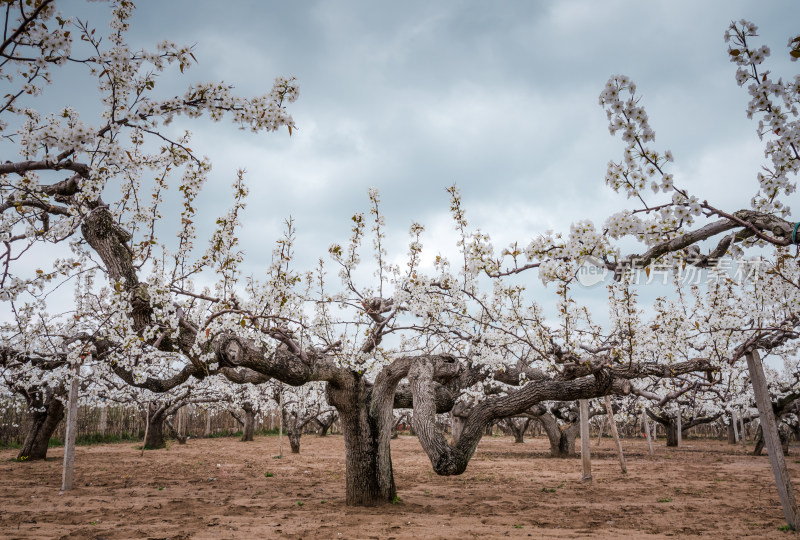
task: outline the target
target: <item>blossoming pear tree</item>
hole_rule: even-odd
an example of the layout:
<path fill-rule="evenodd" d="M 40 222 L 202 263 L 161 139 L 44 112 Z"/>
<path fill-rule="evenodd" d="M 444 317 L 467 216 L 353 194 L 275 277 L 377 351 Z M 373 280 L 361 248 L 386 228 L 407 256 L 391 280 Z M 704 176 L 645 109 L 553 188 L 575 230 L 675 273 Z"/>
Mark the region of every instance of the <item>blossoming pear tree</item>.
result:
<path fill-rule="evenodd" d="M 325 389 L 323 384 L 319 382 L 313 382 L 302 386 L 295 387 L 279 384 L 272 385 L 273 393 L 273 401 L 280 405 L 283 419 L 283 425 L 286 429 L 290 444 L 291 453 L 300 453 L 300 439 L 306 427 L 321 416 L 326 416 L 335 411 L 329 406 L 325 397 Z"/>
<path fill-rule="evenodd" d="M 546 282 L 554 284 L 559 313 L 556 321 L 546 321 L 543 311 L 523 285 L 514 283 L 499 271 L 488 236 L 480 231 L 469 231 L 457 188 L 451 188 L 451 207 L 455 224 L 461 235 L 459 245 L 461 259 L 453 263 L 441 255 L 436 258 L 436 274 L 427 276 L 419 272 L 403 286 L 395 299 L 403 298 L 417 315 L 426 336 L 435 336 L 443 348 L 464 359 L 464 370 L 455 381 L 462 389 L 454 413 L 454 437 L 449 443 L 436 428 L 431 408 L 420 409 L 426 395 L 415 370 L 408 375 L 414 392 L 414 428 L 436 471 L 440 474 L 459 474 L 468 463 L 487 423 L 496 419 L 524 414 L 542 415 L 539 407 L 552 408 L 548 401 L 560 402 L 629 393 L 634 379 L 650 377 L 670 377 L 714 368 L 703 358 L 687 358 L 683 361 L 667 362 L 659 358 L 646 358 L 639 353 L 624 360 L 630 349 L 630 324 L 639 324 L 616 317 L 608 329 L 596 323 L 590 311 L 575 301 L 574 290 L 580 250 L 578 238 L 591 228 L 589 224 L 576 225 L 564 244 L 575 253 L 551 257 L 539 266 L 540 275 Z M 543 253 L 551 250 L 543 246 L 562 240 L 556 234 L 540 243 L 536 249 Z M 594 247 L 607 245 L 601 234 L 595 234 Z M 628 319 L 638 315 L 628 298 Z M 486 288 L 485 272 L 494 278 Z M 557 410 L 570 408 L 564 404 L 555 406 Z M 555 447 L 561 437 L 555 436 Z"/>
<path fill-rule="evenodd" d="M 87 349 L 73 337 L 85 331 L 86 326 L 72 317 L 57 317 L 38 310 L 35 303 L 26 303 L 15 307 L 13 320 L 0 323 L 0 334 L 3 338 L 3 344 L 0 348 L 0 386 L 4 386 L 7 391 L 25 399 L 28 430 L 22 447 L 17 459 L 45 459 L 49 441 L 65 414 L 65 402 L 71 366 L 87 363 Z M 85 284 L 88 278 L 79 281 Z M 82 384 L 86 390 L 86 380 Z M 87 365 L 85 369 L 92 369 Z"/>
<path fill-rule="evenodd" d="M 686 264 L 699 268 L 708 268 L 725 255 L 742 256 L 751 248 L 770 246 L 777 249 L 772 267 L 798 263 L 787 248 L 798 243 L 798 224 L 787 220 L 791 210 L 785 198 L 796 191 L 796 175 L 800 166 L 800 124 L 797 105 L 800 100 L 800 76 L 775 80 L 763 64 L 771 51 L 765 46 L 753 46 L 758 28 L 745 20 L 730 25 L 725 35 L 730 58 L 737 67 L 736 80 L 740 86 L 746 85 L 751 98 L 747 108 L 748 117 L 758 117 L 757 135 L 764 143 L 767 164 L 756 175 L 758 187 L 747 208 L 724 209 L 691 193 L 669 170 L 672 153 L 652 148 L 655 135 L 636 92 L 636 86 L 627 76 L 613 76 L 600 95 L 600 104 L 606 109 L 611 134 L 620 133 L 625 144 L 622 161 L 609 163 L 605 182 L 637 202 L 635 207 L 614 214 L 607 220 L 603 232 L 610 242 L 628 235 L 645 244 L 646 250 L 640 254 L 624 254 L 620 248 L 606 250 L 606 244 L 596 241 L 593 228 L 575 242 L 554 242 L 550 237 L 534 240 L 525 250 L 513 246 L 505 252 L 505 260 L 496 260 L 486 271 L 495 276 L 512 274 L 539 267 L 541 272 L 561 258 L 577 255 L 588 257 L 620 278 L 626 272 L 645 269 L 655 262 L 678 268 Z M 791 527 L 800 527 L 800 516 L 778 447 L 778 435 L 772 417 L 766 381 L 758 350 L 770 350 L 798 337 L 797 327 L 800 322 L 796 304 L 782 313 L 782 320 L 767 326 L 761 324 L 761 312 L 771 312 L 768 303 L 752 317 L 739 320 L 737 326 L 754 326 L 747 339 L 739 344 L 728 358 L 730 363 L 746 358 L 760 415 L 772 448 L 770 458 L 787 520 Z M 800 35 L 789 39 L 789 55 L 794 62 L 800 56 Z M 661 199 L 648 195 L 647 189 L 668 195 Z M 710 244 L 710 249 L 700 248 L 700 241 Z M 798 281 L 789 281 L 786 285 L 797 288 Z"/>
<path fill-rule="evenodd" d="M 208 410 L 227 410 L 239 424 L 242 429 L 242 442 L 250 442 L 254 440 L 256 421 L 265 414 L 267 410 L 277 406 L 273 402 L 270 382 L 265 382 L 258 384 L 251 382 L 234 382 L 230 379 L 219 377 L 209 377 L 204 380 L 214 381 L 226 392 L 226 399 L 219 399 L 215 406 L 210 406 Z"/>
<path fill-rule="evenodd" d="M 4 301 L 16 311 L 47 312 L 46 294 L 58 281 L 102 271 L 108 286 L 85 291 L 79 310 L 59 317 L 88 326 L 59 336 L 50 357 L 73 343 L 73 357 L 86 350 L 130 385 L 156 392 L 180 391 L 191 377 L 204 383 L 219 374 L 235 382 L 265 382 L 270 377 L 296 388 L 314 382 L 324 383 L 327 402 L 338 411 L 345 441 L 346 501 L 348 505 L 375 505 L 396 497 L 390 450 L 394 408 L 412 408 L 415 429 L 437 475 L 462 474 L 489 422 L 524 413 L 542 402 L 575 400 L 632 392 L 632 379 L 675 376 L 714 369 L 705 357 L 666 363 L 639 355 L 624 363 L 625 324 L 604 329 L 569 295 L 578 262 L 589 254 L 617 273 L 684 249 L 700 267 L 719 254 L 760 242 L 787 247 L 794 232 L 778 196 L 791 190 L 786 176 L 795 171 L 797 127 L 790 121 L 797 88 L 787 83 L 769 83 L 768 95 L 790 100 L 786 114 L 753 108 L 766 116 L 775 170 L 761 180 L 753 210 L 726 213 L 681 191 L 665 173 L 658 187 L 674 194 L 668 202 L 614 215 L 602 232 L 588 222 L 576 222 L 567 237 L 545 234 L 521 249 L 514 245 L 496 259 L 488 235 L 469 231 L 455 189 L 451 206 L 460 237 L 460 259 L 455 264 L 440 256 L 431 276 L 421 272 L 422 226 L 414 223 L 406 263 L 391 265 L 385 247 L 385 229 L 377 192 L 370 192 L 370 213 L 354 214 L 350 242 L 329 248 L 340 285 L 331 286 L 326 262 L 304 274 L 293 267 L 294 225 L 290 220 L 263 278 L 241 278 L 242 254 L 236 235 L 247 191 L 242 172 L 233 181 L 233 209 L 221 217 L 204 253 L 196 255 L 196 200 L 211 165 L 190 148 L 190 135 L 174 136 L 165 128 L 176 116 L 226 118 L 256 132 L 296 128 L 285 107 L 299 95 L 294 79 L 279 78 L 268 95 L 240 99 L 223 83 L 192 84 L 182 96 L 157 97 L 157 75 L 172 66 L 182 73 L 193 62 L 192 49 L 163 41 L 154 52 L 131 50 L 125 39 L 133 4 L 127 0 L 112 1 L 110 33 L 104 41 L 84 22 L 56 13 L 55 0 L 19 1 L 15 11 L 6 10 L 7 37 L 0 48 L 2 74 L 15 88 L 0 106 L 0 137 L 18 148 L 19 159 L 0 165 L 0 231 L 5 251 L 0 254 L 0 282 Z M 642 178 L 660 172 L 668 158 L 645 148 L 653 136 L 628 78 L 613 78 L 601 99 L 609 108 L 611 123 L 629 141 L 624 161 L 610 168 L 609 183 L 642 200 Z M 54 69 L 85 66 L 100 91 L 101 115 L 88 123 L 71 107 L 44 115 L 32 108 Z M 544 280 L 555 283 L 560 314 L 557 324 L 548 324 L 541 309 L 521 287 L 504 278 L 535 266 Z M 165 192 L 176 187 L 182 200 L 177 246 L 159 237 Z M 458 397 L 470 405 L 457 441 L 448 442 L 436 423 L 436 414 L 451 410 Z M 755 334 L 740 346 L 741 353 L 791 339 L 794 320 Z M 764 94 L 767 78 L 757 70 L 757 53 L 744 46 L 753 32 L 747 27 L 732 38 L 745 44 L 733 58 L 747 57 L 758 96 Z M 30 272 L 21 264 L 38 246 L 67 245 L 69 251 Z M 646 241 L 649 250 L 640 257 L 622 257 L 612 242 L 624 233 Z M 362 258 L 368 233 L 372 239 L 373 279 L 364 279 Z M 728 232 L 707 256 L 690 246 Z M 37 350 L 27 344 L 7 354 L 29 364 Z M 718 221 L 690 230 L 697 212 Z"/>

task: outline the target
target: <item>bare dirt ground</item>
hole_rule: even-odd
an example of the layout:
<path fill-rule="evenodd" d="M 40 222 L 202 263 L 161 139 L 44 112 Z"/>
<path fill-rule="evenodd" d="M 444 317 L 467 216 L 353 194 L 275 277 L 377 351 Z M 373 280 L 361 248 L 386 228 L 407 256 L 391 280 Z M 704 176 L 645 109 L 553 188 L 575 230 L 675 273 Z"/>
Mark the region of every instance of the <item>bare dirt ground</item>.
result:
<path fill-rule="evenodd" d="M 247 444 L 234 439 L 190 440 L 186 446 L 172 444 L 169 449 L 139 453 L 130 443 L 76 448 L 76 489 L 60 495 L 62 448 L 51 449 L 47 462 L 11 463 L 15 451 L 0 451 L 0 538 L 169 538 L 173 539 L 232 538 L 476 538 L 523 537 L 546 538 L 660 538 L 664 537 L 735 538 L 797 538 L 795 533 L 778 530 L 784 524 L 767 457 L 746 456 L 742 448 L 715 441 L 688 440 L 681 449 L 667 449 L 660 440 L 654 458 L 648 457 L 643 440 L 625 440 L 629 474 L 622 475 L 610 440 L 592 441 L 594 483 L 580 484 L 580 459 L 550 459 L 545 439 L 528 439 L 525 444 L 514 444 L 512 439 L 485 437 L 465 474 L 457 477 L 436 477 L 415 437 L 402 437 L 392 442 L 399 503 L 375 508 L 349 508 L 344 505 L 344 450 L 341 436 L 303 436 L 301 454 L 278 458 L 278 437 L 259 437 Z M 800 485 L 800 456 L 787 458 L 796 483 Z"/>

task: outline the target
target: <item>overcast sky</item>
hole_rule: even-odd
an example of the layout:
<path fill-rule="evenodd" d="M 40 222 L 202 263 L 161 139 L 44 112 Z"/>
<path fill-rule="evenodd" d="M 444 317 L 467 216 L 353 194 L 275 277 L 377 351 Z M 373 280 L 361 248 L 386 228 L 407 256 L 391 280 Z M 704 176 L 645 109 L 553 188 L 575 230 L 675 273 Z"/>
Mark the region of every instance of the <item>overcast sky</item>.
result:
<path fill-rule="evenodd" d="M 800 31 L 800 3 L 790 0 L 767 2 L 628 1 L 496 2 L 184 1 L 141 0 L 132 21 L 132 44 L 152 48 L 162 38 L 194 44 L 198 63 L 181 78 L 165 75 L 156 87 L 169 96 L 192 82 L 222 79 L 243 95 L 267 93 L 276 75 L 298 77 L 301 98 L 289 107 L 299 130 L 255 135 L 226 124 L 193 121 L 185 124 L 194 134 L 193 150 L 211 157 L 215 171 L 201 202 L 208 225 L 227 208 L 228 188 L 238 168 L 246 168 L 251 192 L 242 239 L 248 272 L 259 272 L 269 264 L 269 252 L 285 218 L 292 215 L 298 229 L 298 253 L 301 266 L 311 265 L 334 242 L 346 242 L 352 212 L 366 210 L 368 187 L 379 187 L 390 233 L 390 256 L 400 261 L 406 250 L 408 224 L 417 220 L 426 226 L 425 246 L 438 250 L 454 240 L 445 186 L 459 184 L 470 223 L 490 233 L 499 247 L 515 239 L 524 242 L 546 229 L 567 231 L 571 222 L 590 217 L 599 226 L 606 216 L 625 207 L 624 195 L 614 194 L 603 182 L 607 161 L 620 159 L 623 143 L 608 134 L 605 112 L 598 106 L 598 95 L 611 74 L 626 74 L 636 82 L 657 137 L 656 147 L 674 151 L 676 182 L 730 211 L 748 206 L 763 155 L 753 122 L 745 118 L 746 91 L 736 86 L 722 35 L 732 19 L 748 18 L 759 26 L 762 40 L 772 48 L 771 68 L 787 77 L 797 71 L 797 64 L 788 63 L 787 39 Z M 105 25 L 104 6 L 69 0 L 96 24 Z"/>

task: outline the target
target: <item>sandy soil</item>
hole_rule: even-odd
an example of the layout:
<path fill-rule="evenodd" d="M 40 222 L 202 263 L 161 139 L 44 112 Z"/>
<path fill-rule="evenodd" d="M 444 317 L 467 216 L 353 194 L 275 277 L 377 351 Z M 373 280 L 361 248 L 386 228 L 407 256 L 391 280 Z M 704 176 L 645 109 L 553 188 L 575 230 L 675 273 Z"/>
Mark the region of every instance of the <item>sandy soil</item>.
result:
<path fill-rule="evenodd" d="M 610 439 L 598 446 L 592 441 L 594 483 L 581 485 L 579 459 L 548 459 L 545 439 L 531 439 L 516 445 L 511 438 L 484 438 L 466 473 L 457 477 L 436 477 L 415 438 L 405 436 L 393 441 L 393 459 L 400 502 L 376 508 L 349 508 L 344 505 L 343 442 L 341 436 L 303 436 L 301 454 L 278 459 L 278 437 L 259 437 L 251 444 L 232 439 L 190 440 L 186 446 L 172 444 L 168 450 L 148 451 L 142 458 L 130 443 L 77 448 L 75 490 L 60 495 L 62 449 L 51 449 L 47 462 L 12 463 L 13 451 L 0 451 L 0 538 L 313 538 L 468 538 L 523 537 L 660 538 L 664 537 L 737 538 L 796 538 L 795 533 L 778 530 L 784 521 L 766 456 L 752 458 L 741 449 L 721 442 L 689 440 L 681 449 L 667 449 L 660 440 L 654 458 L 648 457 L 644 441 L 625 441 L 629 473 L 622 476 Z M 800 457 L 788 459 L 796 484 L 800 485 Z"/>

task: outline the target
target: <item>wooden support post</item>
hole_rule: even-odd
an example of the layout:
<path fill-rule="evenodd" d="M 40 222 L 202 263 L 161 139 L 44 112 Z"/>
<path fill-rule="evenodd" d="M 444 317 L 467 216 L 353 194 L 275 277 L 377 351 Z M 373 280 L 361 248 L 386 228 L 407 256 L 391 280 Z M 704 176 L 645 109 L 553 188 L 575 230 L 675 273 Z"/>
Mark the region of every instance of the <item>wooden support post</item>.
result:
<path fill-rule="evenodd" d="M 654 456 L 653 444 L 650 431 L 650 426 L 645 409 L 643 409 L 642 414 L 642 419 L 644 426 L 646 436 L 649 449 L 650 456 Z"/>
<path fill-rule="evenodd" d="M 282 390 L 279 395 L 279 454 L 279 458 L 283 456 L 282 450 L 283 432 L 283 395 Z"/>
<path fill-rule="evenodd" d="M 743 419 L 744 415 L 742 411 L 739 411 L 740 428 L 741 443 L 744 448 L 746 445 L 746 433 L 744 421 Z"/>
<path fill-rule="evenodd" d="M 72 369 L 72 378 L 68 398 L 68 406 L 62 476 L 62 485 L 61 490 L 66 491 L 71 490 L 73 486 L 74 468 L 75 443 L 77 424 L 77 419 L 79 391 L 80 364 L 75 364 Z"/>
<path fill-rule="evenodd" d="M 596 445 L 599 446 L 601 442 L 606 421 L 606 419 L 605 418 L 601 418 L 600 422 L 599 431 L 598 437 Z"/>
<path fill-rule="evenodd" d="M 618 457 L 620 464 L 622 473 L 627 474 L 627 467 L 621 443 L 614 418 L 610 396 L 605 396 L 605 404 L 609 425 L 617 450 Z"/>
<path fill-rule="evenodd" d="M 679 448 L 682 444 L 682 412 L 679 405 L 678 408 L 677 417 L 676 422 L 677 420 L 677 445 Z"/>
<path fill-rule="evenodd" d="M 786 520 L 789 526 L 796 530 L 800 527 L 800 516 L 783 454 L 780 440 L 761 360 L 758 352 L 754 350 L 746 354 L 747 363 L 759 413 L 763 436 Z"/>
<path fill-rule="evenodd" d="M 149 429 L 149 422 L 150 402 L 145 403 L 145 416 L 146 420 L 145 426 L 144 437 L 141 450 L 140 457 L 142 457 L 144 453 L 146 443 Z"/>
<path fill-rule="evenodd" d="M 592 482 L 590 447 L 589 418 L 588 401 L 584 399 L 579 400 L 580 420 L 581 453 L 582 465 L 582 482 Z"/>

